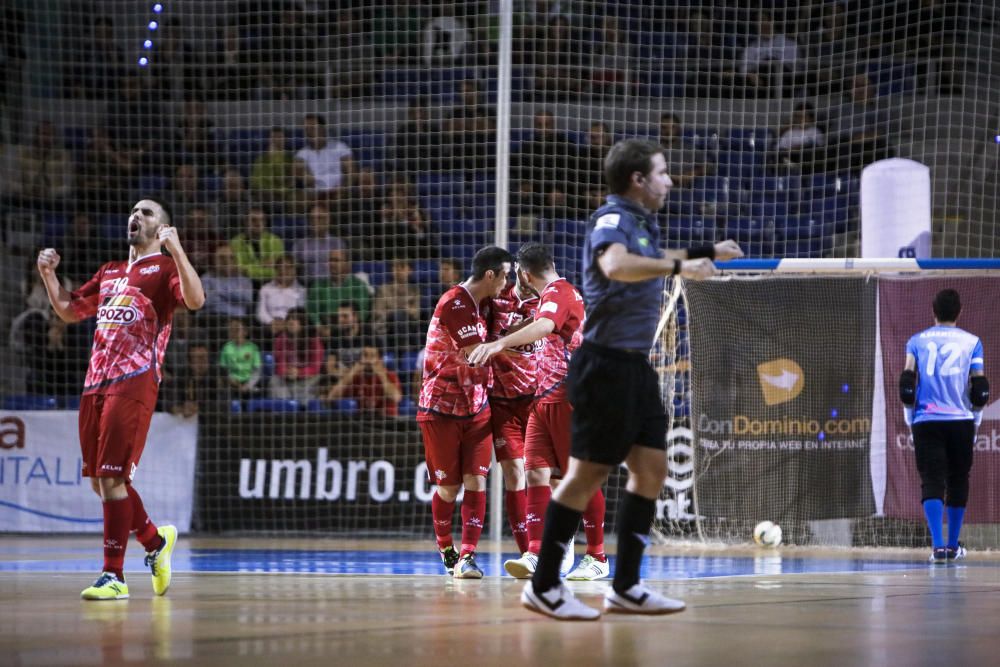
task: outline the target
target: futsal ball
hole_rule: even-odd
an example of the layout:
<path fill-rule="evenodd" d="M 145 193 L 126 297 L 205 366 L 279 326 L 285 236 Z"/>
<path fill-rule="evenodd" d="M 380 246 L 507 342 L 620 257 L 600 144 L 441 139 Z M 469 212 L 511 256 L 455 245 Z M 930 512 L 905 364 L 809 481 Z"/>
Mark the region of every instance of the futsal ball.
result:
<path fill-rule="evenodd" d="M 770 521 L 762 521 L 756 525 L 753 531 L 753 536 L 754 542 L 761 546 L 772 547 L 777 547 L 782 542 L 782 530 L 780 526 Z"/>

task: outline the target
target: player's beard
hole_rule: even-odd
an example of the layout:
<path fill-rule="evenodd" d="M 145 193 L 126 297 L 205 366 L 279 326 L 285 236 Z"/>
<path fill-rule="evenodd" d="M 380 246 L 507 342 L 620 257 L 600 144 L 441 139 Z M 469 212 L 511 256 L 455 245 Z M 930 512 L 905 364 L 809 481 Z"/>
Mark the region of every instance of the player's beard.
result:
<path fill-rule="evenodd" d="M 139 231 L 134 235 L 128 237 L 128 244 L 133 247 L 147 246 L 155 239 L 155 231 L 147 228 L 139 224 Z"/>

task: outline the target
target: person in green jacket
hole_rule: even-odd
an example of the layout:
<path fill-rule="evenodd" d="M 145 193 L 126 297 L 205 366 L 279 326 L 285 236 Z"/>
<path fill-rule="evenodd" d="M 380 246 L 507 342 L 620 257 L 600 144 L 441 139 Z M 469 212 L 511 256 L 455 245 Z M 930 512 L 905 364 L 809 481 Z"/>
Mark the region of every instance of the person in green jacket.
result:
<path fill-rule="evenodd" d="M 351 272 L 351 265 L 347 249 L 334 249 L 329 252 L 330 277 L 326 279 L 317 279 L 309 289 L 307 295 L 307 311 L 311 322 L 315 325 L 322 327 L 321 336 L 328 335 L 328 327 L 332 322 L 341 303 L 352 302 L 356 306 L 362 321 L 367 321 L 372 297 L 369 285 Z"/>
<path fill-rule="evenodd" d="M 267 214 L 261 205 L 250 206 L 245 222 L 245 230 L 230 240 L 229 244 L 234 253 L 237 266 L 242 274 L 259 284 L 273 279 L 275 274 L 274 263 L 284 255 L 284 242 L 279 237 L 268 230 Z"/>
<path fill-rule="evenodd" d="M 258 346 L 248 339 L 246 324 L 240 318 L 230 318 L 228 325 L 229 339 L 223 346 L 220 353 L 220 366 L 226 374 L 228 386 L 238 395 L 246 395 L 254 393 L 261 378 L 262 359 Z"/>

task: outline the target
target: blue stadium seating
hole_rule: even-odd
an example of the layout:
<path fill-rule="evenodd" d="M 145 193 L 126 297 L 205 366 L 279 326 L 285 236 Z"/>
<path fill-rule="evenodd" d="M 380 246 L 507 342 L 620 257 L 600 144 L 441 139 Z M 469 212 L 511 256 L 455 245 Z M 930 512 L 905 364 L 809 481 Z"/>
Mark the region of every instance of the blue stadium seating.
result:
<path fill-rule="evenodd" d="M 308 222 L 306 218 L 302 216 L 283 216 L 279 215 L 271 217 L 270 224 L 270 228 L 272 232 L 282 238 L 284 241 L 289 242 L 306 237 L 308 233 Z"/>
<path fill-rule="evenodd" d="M 301 407 L 299 401 L 290 399 L 256 398 L 251 398 L 246 401 L 246 412 L 297 412 Z"/>
<path fill-rule="evenodd" d="M 672 216 L 668 218 L 667 231 L 667 237 L 672 243 L 686 244 L 711 243 L 716 241 L 716 223 L 714 218 L 707 218 L 699 216 Z"/>
<path fill-rule="evenodd" d="M 879 96 L 895 95 L 913 92 L 916 88 L 916 66 L 912 63 L 903 63 L 887 61 L 873 61 L 868 64 L 868 74 L 875 87 Z"/>
<path fill-rule="evenodd" d="M 13 395 L 4 397 L 2 404 L 4 410 L 19 411 L 54 410 L 59 408 L 58 399 L 54 396 L 29 395 Z"/>
<path fill-rule="evenodd" d="M 398 406 L 398 415 L 401 417 L 414 417 L 417 413 L 417 403 L 412 398 L 405 397 L 400 400 Z"/>

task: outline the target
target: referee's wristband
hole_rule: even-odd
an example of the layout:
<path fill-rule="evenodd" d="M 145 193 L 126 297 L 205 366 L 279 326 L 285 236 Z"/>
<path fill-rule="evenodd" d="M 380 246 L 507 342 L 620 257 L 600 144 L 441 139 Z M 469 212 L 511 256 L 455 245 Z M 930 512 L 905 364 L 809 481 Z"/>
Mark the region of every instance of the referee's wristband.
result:
<path fill-rule="evenodd" d="M 682 260 L 678 259 L 673 259 L 674 264 L 671 276 L 672 275 L 676 276 L 680 274 L 682 269 Z"/>
<path fill-rule="evenodd" d="M 713 260 L 715 259 L 715 250 L 714 245 L 710 244 L 691 248 L 688 249 L 687 254 L 687 259 L 696 259 L 706 257 Z"/>

